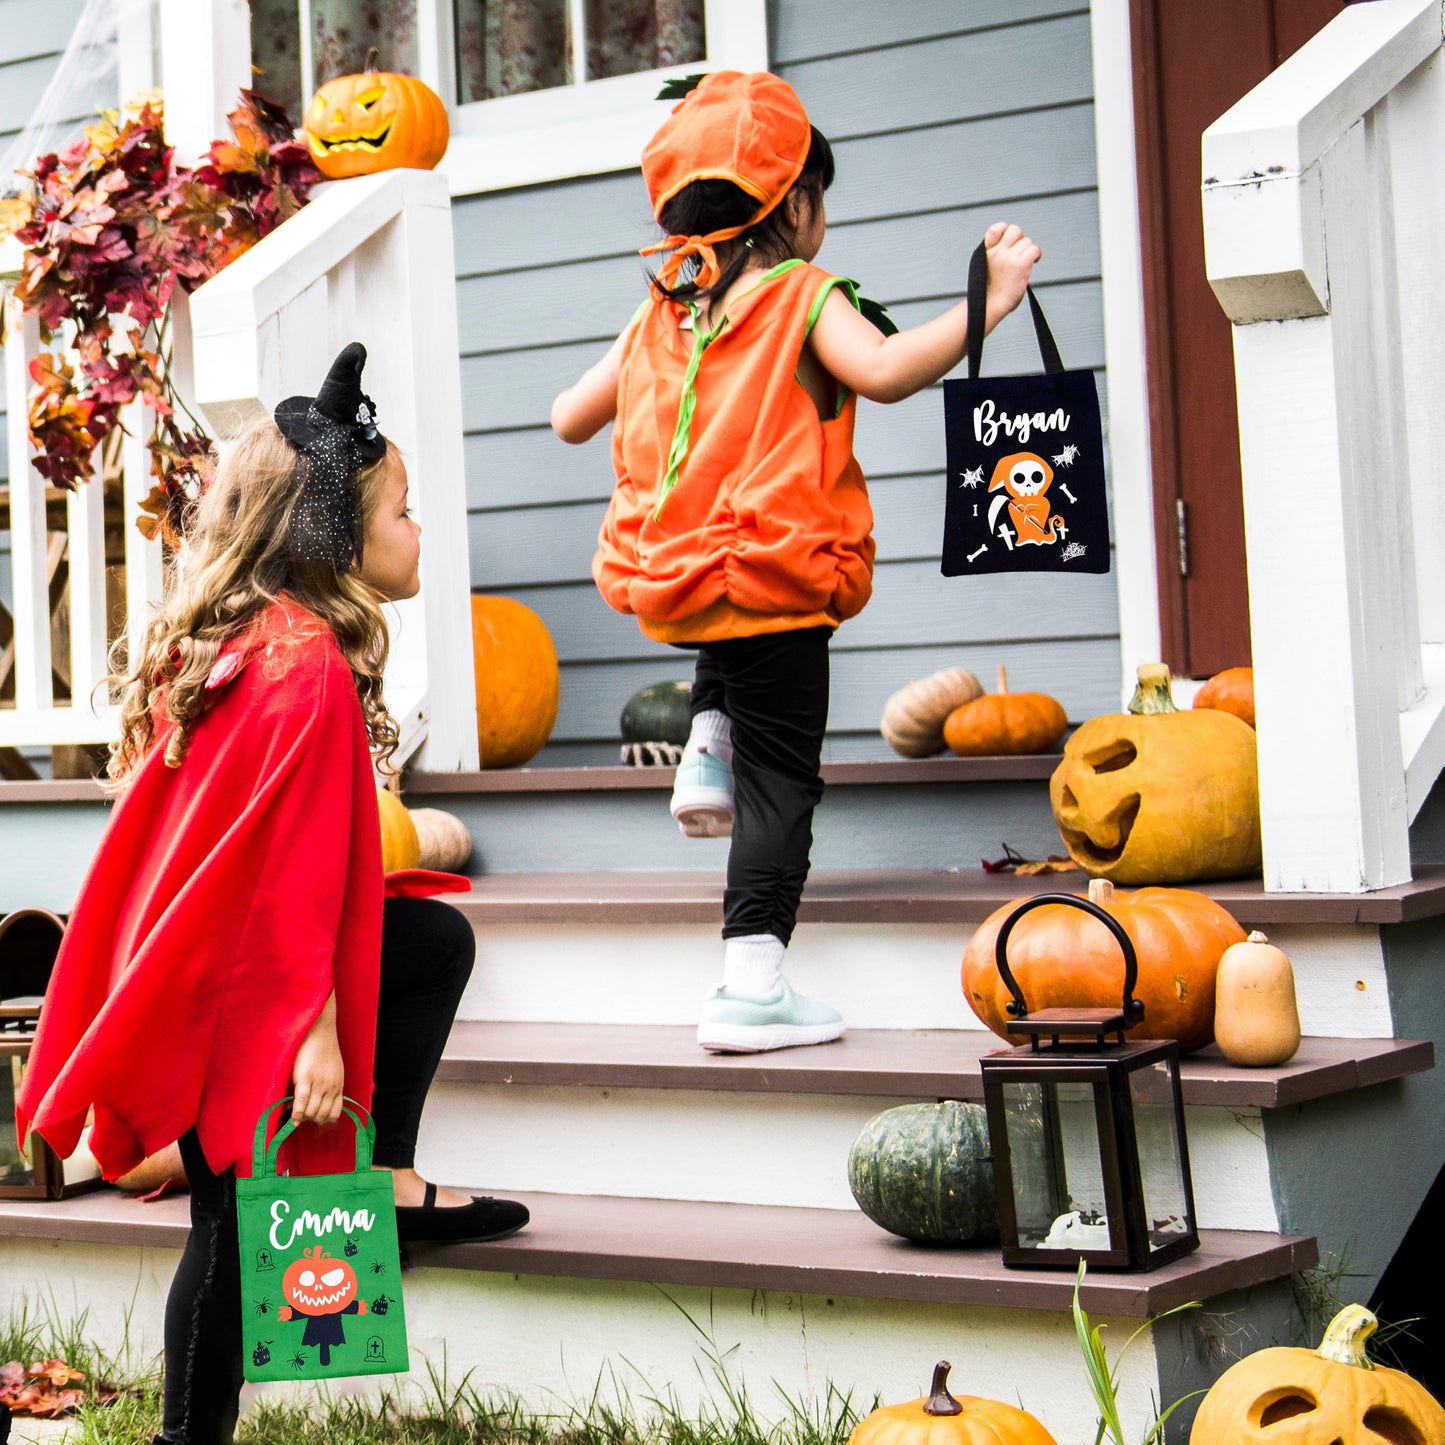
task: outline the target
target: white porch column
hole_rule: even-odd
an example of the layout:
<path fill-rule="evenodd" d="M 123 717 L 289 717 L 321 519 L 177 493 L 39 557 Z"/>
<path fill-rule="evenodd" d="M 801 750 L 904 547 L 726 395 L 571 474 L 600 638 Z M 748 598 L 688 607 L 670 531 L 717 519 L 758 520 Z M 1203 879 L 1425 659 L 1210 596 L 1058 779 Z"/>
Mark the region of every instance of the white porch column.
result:
<path fill-rule="evenodd" d="M 1438 569 L 1412 517 L 1410 393 L 1402 373 L 1402 315 L 1435 305 L 1432 295 L 1405 297 L 1400 280 L 1439 269 L 1439 227 L 1432 216 L 1405 226 L 1394 184 L 1392 141 L 1421 118 L 1409 105 L 1411 75 L 1441 50 L 1440 0 L 1383 0 L 1346 11 L 1205 132 L 1202 150 L 1207 274 L 1234 329 L 1257 711 L 1265 885 L 1267 889 L 1358 892 L 1410 879 L 1408 824 L 1420 801 L 1407 784 L 1407 763 L 1423 768 L 1445 744 L 1439 697 L 1431 697 L 1422 666 L 1420 611 L 1415 559 Z"/>
<path fill-rule="evenodd" d="M 161 0 L 162 85 L 164 90 L 167 138 L 175 148 L 178 163 L 194 164 L 215 139 L 227 134 L 226 116 L 236 107 L 239 91 L 252 85 L 249 7 L 245 0 Z"/>

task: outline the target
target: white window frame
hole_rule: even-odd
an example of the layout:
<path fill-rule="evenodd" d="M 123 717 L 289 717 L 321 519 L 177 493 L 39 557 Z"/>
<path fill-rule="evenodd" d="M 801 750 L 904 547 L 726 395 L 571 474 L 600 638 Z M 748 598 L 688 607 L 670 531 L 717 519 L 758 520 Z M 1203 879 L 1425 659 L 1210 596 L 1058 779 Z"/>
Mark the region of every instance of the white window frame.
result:
<path fill-rule="evenodd" d="M 668 78 L 721 69 L 760 70 L 768 67 L 766 0 L 704 0 L 706 58 L 676 66 L 597 80 L 580 79 L 564 86 L 465 104 L 456 103 L 456 50 L 452 26 L 453 0 L 417 0 L 418 75 L 446 101 L 453 135 L 447 153 L 437 168 L 448 176 L 451 194 L 457 196 L 626 169 L 637 165 L 643 147 L 667 113 L 655 100 L 660 87 Z M 309 0 L 301 0 L 303 86 L 311 73 Z M 568 0 L 573 35 L 584 34 L 585 0 Z"/>

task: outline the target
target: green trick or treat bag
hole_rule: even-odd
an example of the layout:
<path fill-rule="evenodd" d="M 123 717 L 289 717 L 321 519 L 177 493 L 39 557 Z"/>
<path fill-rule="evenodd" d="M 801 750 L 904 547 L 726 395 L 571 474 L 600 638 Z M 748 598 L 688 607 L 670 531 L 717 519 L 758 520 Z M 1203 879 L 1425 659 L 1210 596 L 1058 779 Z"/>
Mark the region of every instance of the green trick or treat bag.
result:
<path fill-rule="evenodd" d="M 311 1379 L 405 1372 L 409 1367 L 391 1174 L 371 1169 L 374 1128 L 365 1110 L 348 1098 L 344 1112 L 356 1126 L 356 1164 L 354 1173 L 306 1176 L 277 1176 L 277 1153 L 296 1126 L 289 1119 L 265 1148 L 265 1134 L 271 1113 L 292 1101 L 287 1097 L 266 1109 L 256 1124 L 252 1178 L 237 1180 L 245 1380 Z"/>

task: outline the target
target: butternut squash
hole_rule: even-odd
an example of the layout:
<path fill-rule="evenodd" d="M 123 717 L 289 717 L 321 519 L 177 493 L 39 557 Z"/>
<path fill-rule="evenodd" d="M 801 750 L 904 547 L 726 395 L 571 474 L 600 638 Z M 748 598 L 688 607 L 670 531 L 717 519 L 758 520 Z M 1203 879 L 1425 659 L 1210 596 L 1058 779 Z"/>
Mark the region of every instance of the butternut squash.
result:
<path fill-rule="evenodd" d="M 1287 955 L 1256 930 L 1244 940 L 1227 948 L 1221 957 L 1216 977 L 1215 1039 L 1228 1061 L 1248 1066 L 1278 1065 L 1291 1059 L 1300 1047 L 1301 1035 L 1293 971 Z"/>

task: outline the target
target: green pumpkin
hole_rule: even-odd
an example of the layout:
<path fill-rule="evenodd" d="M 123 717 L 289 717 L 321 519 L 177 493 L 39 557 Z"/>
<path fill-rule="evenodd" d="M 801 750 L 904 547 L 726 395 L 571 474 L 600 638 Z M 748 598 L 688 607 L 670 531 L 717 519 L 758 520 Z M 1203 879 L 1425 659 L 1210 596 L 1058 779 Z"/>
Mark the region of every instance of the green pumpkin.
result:
<path fill-rule="evenodd" d="M 692 683 L 687 681 L 656 684 L 642 688 L 629 699 L 623 709 L 620 722 L 621 737 L 624 743 L 669 743 L 679 747 L 686 745 L 691 727 L 690 706 Z"/>
<path fill-rule="evenodd" d="M 956 1101 L 899 1106 L 876 1115 L 862 1128 L 850 1151 L 848 1166 L 850 1188 L 861 1210 L 875 1223 L 893 1233 L 918 1242 L 950 1245 L 995 1243 L 1000 1239 L 994 1176 L 985 1110 L 981 1105 Z"/>

